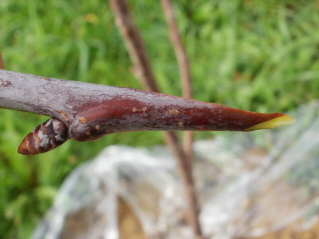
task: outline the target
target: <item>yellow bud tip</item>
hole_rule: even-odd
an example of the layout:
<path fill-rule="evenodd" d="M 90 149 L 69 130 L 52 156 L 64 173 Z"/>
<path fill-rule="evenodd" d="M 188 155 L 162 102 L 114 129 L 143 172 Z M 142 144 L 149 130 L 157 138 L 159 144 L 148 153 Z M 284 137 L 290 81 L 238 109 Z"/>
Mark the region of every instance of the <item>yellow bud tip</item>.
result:
<path fill-rule="evenodd" d="M 285 125 L 289 125 L 294 123 L 295 121 L 295 119 L 287 115 L 284 115 L 264 122 L 253 126 L 249 128 L 245 129 L 245 131 L 252 131 L 264 129 L 270 129 L 274 128 L 278 126 Z"/>

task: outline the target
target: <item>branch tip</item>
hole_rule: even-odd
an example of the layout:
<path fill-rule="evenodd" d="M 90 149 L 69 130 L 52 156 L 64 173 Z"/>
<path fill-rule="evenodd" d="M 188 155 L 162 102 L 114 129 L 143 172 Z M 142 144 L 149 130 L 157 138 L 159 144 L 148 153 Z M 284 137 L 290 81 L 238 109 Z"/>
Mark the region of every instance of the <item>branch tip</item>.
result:
<path fill-rule="evenodd" d="M 271 129 L 280 126 L 285 125 L 289 125 L 295 123 L 295 119 L 285 114 L 282 116 L 280 116 L 270 120 L 264 122 L 253 126 L 249 128 L 245 129 L 246 132 L 258 130 L 265 129 Z"/>

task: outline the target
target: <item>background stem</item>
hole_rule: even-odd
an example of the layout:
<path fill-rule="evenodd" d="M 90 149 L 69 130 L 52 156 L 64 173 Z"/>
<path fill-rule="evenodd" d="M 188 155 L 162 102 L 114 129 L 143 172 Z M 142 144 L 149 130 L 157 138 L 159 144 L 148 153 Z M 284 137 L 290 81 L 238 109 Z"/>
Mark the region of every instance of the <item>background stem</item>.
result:
<path fill-rule="evenodd" d="M 170 0 L 161 0 L 163 10 L 168 27 L 169 31 L 169 36 L 175 53 L 179 68 L 180 77 L 182 85 L 182 97 L 192 99 L 192 90 L 191 79 L 190 66 L 188 58 L 180 36 L 178 30 L 178 29 L 174 15 L 174 12 Z M 190 164 L 192 163 L 193 153 L 192 147 L 193 143 L 194 133 L 190 131 L 184 131 L 184 148 L 185 154 Z"/>
<path fill-rule="evenodd" d="M 142 38 L 141 38 L 138 30 L 135 26 L 129 7 L 126 0 L 110 0 L 110 4 L 115 16 L 116 23 L 121 33 L 134 66 L 134 72 L 136 77 L 140 79 L 146 89 L 159 92 L 155 79 L 146 51 Z M 194 182 L 190 165 L 185 153 L 180 144 L 176 133 L 172 132 L 165 132 L 165 139 L 169 147 L 172 151 L 177 161 L 177 165 L 182 181 L 185 195 L 188 206 L 188 220 L 189 224 L 192 228 L 195 238 L 202 238 L 202 231 L 199 222 L 199 215 L 198 204 Z"/>

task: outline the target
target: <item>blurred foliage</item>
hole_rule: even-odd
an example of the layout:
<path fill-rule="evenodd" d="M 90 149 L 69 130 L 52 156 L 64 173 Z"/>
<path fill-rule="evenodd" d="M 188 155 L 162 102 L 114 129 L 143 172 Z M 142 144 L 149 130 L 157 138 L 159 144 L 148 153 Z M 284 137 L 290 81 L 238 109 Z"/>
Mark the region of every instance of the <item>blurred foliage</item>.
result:
<path fill-rule="evenodd" d="M 173 2 L 180 31 L 190 59 L 193 79 L 194 99 L 219 103 L 234 107 L 261 112 L 286 111 L 319 96 L 319 64 L 318 60 L 319 42 L 319 2 L 312 0 L 270 0 L 266 1 L 258 0 L 227 1 L 217 0 L 198 0 L 192 1 L 182 0 Z M 0 5 L 1 26 L 0 31 L 0 44 L 7 70 L 22 72 L 57 78 L 84 81 L 126 87 L 142 88 L 130 70 L 131 63 L 122 40 L 114 23 L 114 17 L 106 0 L 75 1 L 75 0 L 35 1 L 1 0 Z M 0 234 L 2 238 L 28 238 L 39 219 L 51 204 L 61 182 L 74 167 L 83 161 L 91 158 L 104 147 L 111 144 L 124 144 L 146 146 L 162 143 L 161 132 L 151 132 L 126 133 L 110 135 L 99 141 L 86 143 L 69 142 L 54 151 L 38 156 L 26 157 L 17 154 L 17 147 L 26 134 L 47 118 L 41 116 L 1 109 L 0 136 Z M 174 53 L 167 36 L 167 29 L 159 1 L 130 1 L 134 17 L 145 41 L 158 82 L 163 92 L 179 96 L 181 89 Z M 210 137 L 214 133 L 198 133 L 197 138 Z"/>

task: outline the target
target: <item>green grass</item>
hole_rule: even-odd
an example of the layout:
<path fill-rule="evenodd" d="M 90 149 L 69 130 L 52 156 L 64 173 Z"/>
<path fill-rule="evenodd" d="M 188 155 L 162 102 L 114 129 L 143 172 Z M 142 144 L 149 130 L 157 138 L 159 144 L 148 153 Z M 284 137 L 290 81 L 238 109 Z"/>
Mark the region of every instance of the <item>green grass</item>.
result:
<path fill-rule="evenodd" d="M 194 99 L 219 103 L 234 107 L 261 112 L 287 111 L 295 108 L 299 105 L 319 96 L 319 4 L 315 1 L 254 0 L 238 1 L 205 0 L 189 1 L 175 1 L 175 9 L 179 26 L 190 60 L 193 79 Z M 114 23 L 112 12 L 105 0 L 77 1 L 72 0 L 36 1 L 1 0 L 0 5 L 1 26 L 0 31 L 0 45 L 7 70 L 17 71 L 58 78 L 137 88 L 142 88 L 130 71 L 131 63 L 122 40 Z M 16 151 L 19 144 L 26 134 L 46 119 L 45 117 L 1 109 L 0 138 L 0 238 L 28 238 L 39 219 L 50 205 L 62 181 L 73 168 L 82 162 L 91 158 L 107 145 L 116 144 L 125 144 L 137 146 L 147 146 L 163 143 L 161 133 L 153 132 L 126 133 L 110 135 L 99 141 L 87 143 L 69 142 L 52 152 L 38 156 L 28 157 L 18 155 Z M 172 47 L 167 37 L 167 29 L 158 1 L 130 1 L 135 19 L 145 41 L 158 82 L 163 92 L 180 96 L 181 88 L 179 80 L 178 69 Z M 197 138 L 211 137 L 214 133 L 196 133 Z"/>

